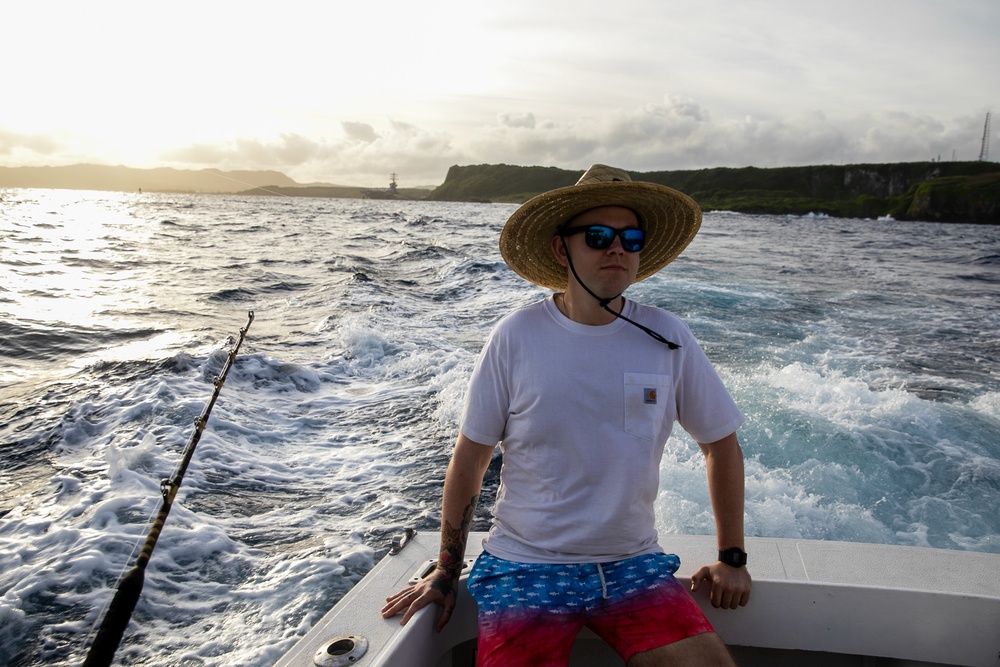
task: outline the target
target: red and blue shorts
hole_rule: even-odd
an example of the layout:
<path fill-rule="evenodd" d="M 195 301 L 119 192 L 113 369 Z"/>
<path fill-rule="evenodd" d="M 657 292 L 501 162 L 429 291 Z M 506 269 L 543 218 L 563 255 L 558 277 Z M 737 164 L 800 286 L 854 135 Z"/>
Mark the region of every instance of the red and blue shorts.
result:
<path fill-rule="evenodd" d="M 688 591 L 673 576 L 680 564 L 678 556 L 661 553 L 648 554 L 610 563 L 560 564 L 521 563 L 503 560 L 484 552 L 477 560 L 468 578 L 468 587 L 479 608 L 478 667 L 533 666 L 566 666 L 576 633 L 587 626 L 604 640 L 626 661 L 634 654 L 714 630 Z"/>

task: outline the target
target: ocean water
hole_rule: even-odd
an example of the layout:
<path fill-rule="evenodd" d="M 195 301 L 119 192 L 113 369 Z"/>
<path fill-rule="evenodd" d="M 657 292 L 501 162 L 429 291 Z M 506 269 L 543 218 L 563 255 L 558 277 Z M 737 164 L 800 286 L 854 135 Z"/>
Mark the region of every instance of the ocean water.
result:
<path fill-rule="evenodd" d="M 506 269 L 495 243 L 512 206 L 496 205 L 2 189 L 0 203 L 0 665 L 78 665 L 117 582 L 160 504 L 159 483 L 174 470 L 249 309 L 256 316 L 209 421 L 148 569 L 143 594 L 118 654 L 122 663 L 148 665 L 270 665 L 385 554 L 393 536 L 407 526 L 437 531 L 441 481 L 454 439 L 465 385 L 479 348 L 498 317 L 546 295 Z M 630 298 L 668 308 L 688 321 L 749 419 L 739 434 L 747 456 L 747 531 L 749 535 L 883 543 L 1000 553 L 1000 227 L 707 213 L 700 236 L 674 264 L 628 291 Z M 703 462 L 694 442 L 679 431 L 667 445 L 657 510 L 662 542 L 673 533 L 713 533 Z M 493 466 L 474 529 L 485 529 L 497 472 Z"/>

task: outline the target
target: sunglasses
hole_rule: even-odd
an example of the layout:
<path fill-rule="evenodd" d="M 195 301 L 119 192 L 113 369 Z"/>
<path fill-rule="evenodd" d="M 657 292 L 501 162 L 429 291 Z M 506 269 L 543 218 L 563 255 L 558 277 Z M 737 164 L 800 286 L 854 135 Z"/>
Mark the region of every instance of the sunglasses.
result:
<path fill-rule="evenodd" d="M 598 250 L 605 250 L 612 245 L 616 236 L 620 239 L 622 247 L 626 252 L 638 252 L 644 247 L 645 235 L 643 229 L 631 228 L 616 230 L 609 226 L 596 224 L 587 226 L 572 228 L 561 232 L 561 236 L 570 236 L 581 233 L 585 233 L 585 242 L 588 247 Z"/>

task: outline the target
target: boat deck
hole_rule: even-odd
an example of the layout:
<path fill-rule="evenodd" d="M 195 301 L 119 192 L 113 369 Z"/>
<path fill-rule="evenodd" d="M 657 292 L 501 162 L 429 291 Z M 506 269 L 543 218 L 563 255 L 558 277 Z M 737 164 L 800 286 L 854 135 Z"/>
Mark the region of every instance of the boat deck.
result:
<path fill-rule="evenodd" d="M 746 544 L 755 585 L 749 606 L 736 611 L 712 609 L 703 590 L 695 596 L 740 665 L 835 667 L 853 665 L 868 667 L 950 665 L 1000 667 L 1000 554 L 991 554 L 881 545 L 751 537 Z M 456 615 L 440 635 L 432 630 L 436 609 L 421 610 L 404 629 L 394 620 L 383 620 L 378 613 L 386 598 L 424 572 L 438 552 L 438 533 L 416 535 L 399 555 L 387 556 L 277 663 L 276 667 L 311 667 L 318 651 L 331 667 L 342 665 L 444 667 L 473 666 L 476 630 L 475 604 L 462 583 Z M 680 572 L 687 575 L 717 557 L 714 536 L 664 536 L 660 543 L 683 560 Z M 574 667 L 624 664 L 599 638 L 585 630 L 578 638 L 570 663 Z M 350 638 L 343 647 L 364 637 L 368 646 L 364 655 L 338 657 L 323 649 L 336 639 Z M 467 562 L 471 563 L 480 552 L 483 533 L 470 536 Z"/>

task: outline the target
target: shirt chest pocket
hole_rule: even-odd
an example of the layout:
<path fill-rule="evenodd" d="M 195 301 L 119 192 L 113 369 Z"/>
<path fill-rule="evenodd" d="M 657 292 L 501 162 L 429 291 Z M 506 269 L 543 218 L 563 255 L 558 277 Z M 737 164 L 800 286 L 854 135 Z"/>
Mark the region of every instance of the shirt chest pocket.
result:
<path fill-rule="evenodd" d="M 643 439 L 654 440 L 665 439 L 669 433 L 675 418 L 675 404 L 672 379 L 670 375 L 634 373 L 624 373 L 624 427 L 626 432 Z"/>

